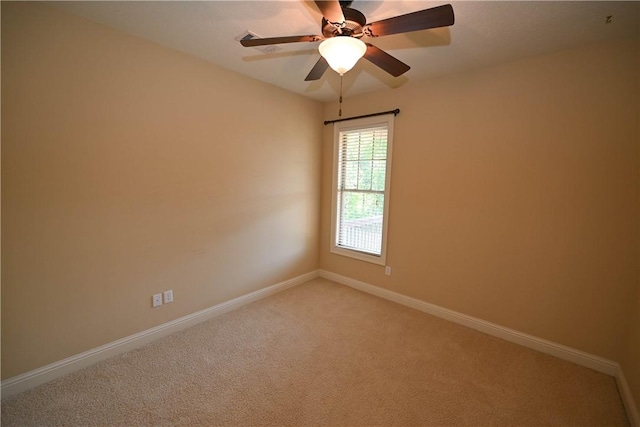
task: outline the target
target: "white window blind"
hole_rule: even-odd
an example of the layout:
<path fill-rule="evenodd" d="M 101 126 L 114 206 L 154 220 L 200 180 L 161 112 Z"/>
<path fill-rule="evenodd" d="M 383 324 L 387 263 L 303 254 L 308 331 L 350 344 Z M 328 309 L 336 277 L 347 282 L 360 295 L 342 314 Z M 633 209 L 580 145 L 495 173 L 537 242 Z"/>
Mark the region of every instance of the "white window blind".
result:
<path fill-rule="evenodd" d="M 384 263 L 384 249 L 386 230 L 386 212 L 388 204 L 388 170 L 390 163 L 390 118 L 382 121 L 378 118 L 377 122 L 339 130 L 336 134 L 337 144 L 334 198 L 336 208 L 333 227 L 335 241 L 334 252 L 345 254 L 341 250 L 354 251 L 361 254 L 366 258 L 356 257 L 378 263 Z"/>

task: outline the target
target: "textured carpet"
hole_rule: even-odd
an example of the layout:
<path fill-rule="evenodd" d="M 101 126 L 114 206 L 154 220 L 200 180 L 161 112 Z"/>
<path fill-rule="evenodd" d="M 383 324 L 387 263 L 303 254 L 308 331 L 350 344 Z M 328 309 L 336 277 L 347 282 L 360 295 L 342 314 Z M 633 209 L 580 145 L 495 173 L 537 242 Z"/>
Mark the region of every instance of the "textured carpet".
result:
<path fill-rule="evenodd" d="M 317 279 L 209 321 L 2 401 L 2 425 L 90 425 L 113 426 L 154 425 L 290 425 L 407 426 L 430 425 L 506 426 L 543 425 L 574 426 L 628 425 L 614 378 L 322 279 Z"/>

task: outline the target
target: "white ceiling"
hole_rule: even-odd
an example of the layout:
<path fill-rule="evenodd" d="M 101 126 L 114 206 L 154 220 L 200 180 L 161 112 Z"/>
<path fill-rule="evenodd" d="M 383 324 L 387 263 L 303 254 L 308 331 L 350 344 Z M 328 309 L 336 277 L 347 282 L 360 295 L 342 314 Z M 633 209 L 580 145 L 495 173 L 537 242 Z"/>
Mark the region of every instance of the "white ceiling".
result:
<path fill-rule="evenodd" d="M 638 37 L 640 33 L 640 2 L 582 1 L 531 1 L 454 1 L 455 24 L 451 27 L 380 37 L 369 41 L 411 66 L 411 71 L 395 79 L 363 59 L 344 78 L 345 96 L 380 89 L 397 87 L 424 79 L 623 37 Z M 190 54 L 223 67 L 320 101 L 336 100 L 339 88 L 339 76 L 329 68 L 321 80 L 305 83 L 304 78 L 318 59 L 317 42 L 284 44 L 275 52 L 265 54 L 254 48 L 243 48 L 236 39 L 248 30 L 262 37 L 320 34 L 321 15 L 314 2 L 301 0 L 257 1 L 90 1 L 50 2 L 55 6 L 115 28 Z M 394 0 L 378 1 L 355 0 L 351 7 L 360 10 L 371 22 L 440 5 L 447 2 Z M 612 16 L 610 23 L 606 23 L 607 16 Z"/>

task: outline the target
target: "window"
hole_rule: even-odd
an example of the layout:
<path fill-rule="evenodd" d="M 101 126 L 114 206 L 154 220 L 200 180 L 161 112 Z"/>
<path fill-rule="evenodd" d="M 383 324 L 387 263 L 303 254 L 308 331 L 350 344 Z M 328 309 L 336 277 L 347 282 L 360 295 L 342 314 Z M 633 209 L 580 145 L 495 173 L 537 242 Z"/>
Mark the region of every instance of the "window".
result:
<path fill-rule="evenodd" d="M 334 169 L 331 252 L 378 264 L 384 265 L 386 260 L 386 241 L 388 217 L 389 189 L 394 114 L 387 115 L 336 123 L 334 130 Z"/>

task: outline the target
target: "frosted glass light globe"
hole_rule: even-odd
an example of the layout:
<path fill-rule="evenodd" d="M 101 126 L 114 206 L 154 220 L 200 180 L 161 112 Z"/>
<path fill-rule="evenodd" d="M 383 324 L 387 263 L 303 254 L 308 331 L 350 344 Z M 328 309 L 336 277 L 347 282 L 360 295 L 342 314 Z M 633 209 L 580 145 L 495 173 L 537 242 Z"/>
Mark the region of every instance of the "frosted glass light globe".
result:
<path fill-rule="evenodd" d="M 367 47 L 365 43 L 356 38 L 348 36 L 337 36 L 324 40 L 319 46 L 319 52 L 327 61 L 330 67 L 341 75 L 352 69 L 360 58 L 365 54 Z"/>

